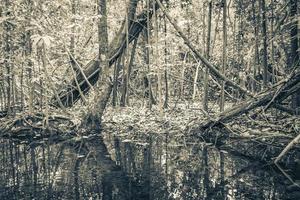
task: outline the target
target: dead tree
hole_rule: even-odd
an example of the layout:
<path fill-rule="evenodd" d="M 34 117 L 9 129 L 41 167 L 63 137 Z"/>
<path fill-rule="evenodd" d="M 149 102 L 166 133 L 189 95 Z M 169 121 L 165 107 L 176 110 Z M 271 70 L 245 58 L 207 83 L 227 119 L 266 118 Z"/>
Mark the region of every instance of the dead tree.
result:
<path fill-rule="evenodd" d="M 285 81 L 282 81 L 281 84 L 278 84 L 271 89 L 269 89 L 265 92 L 261 93 L 254 97 L 237 105 L 230 109 L 226 110 L 218 115 L 215 119 L 212 119 L 202 124 L 199 128 L 199 130 L 205 130 L 212 127 L 221 125 L 224 123 L 229 122 L 241 115 L 251 111 L 259 107 L 265 106 L 264 110 L 273 106 L 276 108 L 280 108 L 279 104 L 291 95 L 296 93 L 300 88 L 300 71 L 293 74 L 290 78 Z"/>
<path fill-rule="evenodd" d="M 158 5 L 166 16 L 166 17 L 178 33 L 185 43 L 190 49 L 194 54 L 196 58 L 203 62 L 204 65 L 209 69 L 211 74 L 220 80 L 224 81 L 225 83 L 225 85 L 231 86 L 231 87 L 236 89 L 243 94 L 245 94 L 249 96 L 255 96 L 250 92 L 246 89 L 247 88 L 242 87 L 236 83 L 229 79 L 222 73 L 210 62 L 209 62 L 207 58 L 200 53 L 190 41 L 180 28 L 176 23 L 166 11 L 166 10 L 162 3 L 158 0 L 156 0 L 156 1 Z"/>
<path fill-rule="evenodd" d="M 90 87 L 83 75 L 80 72 L 74 80 L 70 81 L 70 85 L 62 87 L 59 91 L 59 99 L 53 96 L 51 103 L 55 106 L 59 107 L 60 101 L 64 106 L 68 107 L 72 106 L 74 103 L 80 99 L 80 89 L 84 95 L 89 91 Z M 128 35 L 128 44 L 137 39 L 142 30 L 147 26 L 147 12 L 146 10 L 139 14 L 134 22 L 132 19 L 129 24 Z M 112 44 L 109 48 L 109 66 L 111 67 L 122 54 L 127 47 L 127 39 L 125 34 L 120 40 L 116 39 L 117 41 Z M 97 81 L 101 72 L 101 66 L 99 69 L 99 63 L 98 59 L 94 59 L 89 62 L 85 68 L 84 72 L 90 84 L 94 85 Z M 150 12 L 150 17 L 154 14 L 152 9 Z M 133 13 L 132 9 L 128 9 L 130 13 Z M 155 6 L 155 9 L 158 9 L 158 6 Z M 75 83 L 77 79 L 78 84 Z"/>

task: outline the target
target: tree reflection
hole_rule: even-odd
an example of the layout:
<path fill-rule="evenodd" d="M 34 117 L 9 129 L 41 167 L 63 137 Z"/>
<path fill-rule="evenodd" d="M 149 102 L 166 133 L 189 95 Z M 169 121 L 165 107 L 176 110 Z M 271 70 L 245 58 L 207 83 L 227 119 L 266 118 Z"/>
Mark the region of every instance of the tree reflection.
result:
<path fill-rule="evenodd" d="M 285 188 L 278 180 L 280 177 L 263 167 L 258 163 L 252 163 L 216 149 L 210 145 L 195 142 L 183 145 L 177 140 L 169 136 L 156 137 L 150 136 L 139 142 L 128 140 L 123 140 L 117 137 L 104 139 L 100 136 L 95 135 L 90 137 L 73 139 L 54 144 L 48 141 L 30 142 L 21 144 L 17 141 L 1 139 L 0 156 L 1 168 L 0 199 L 88 199 L 119 200 L 158 199 L 186 199 L 190 200 L 203 199 L 283 199 Z"/>

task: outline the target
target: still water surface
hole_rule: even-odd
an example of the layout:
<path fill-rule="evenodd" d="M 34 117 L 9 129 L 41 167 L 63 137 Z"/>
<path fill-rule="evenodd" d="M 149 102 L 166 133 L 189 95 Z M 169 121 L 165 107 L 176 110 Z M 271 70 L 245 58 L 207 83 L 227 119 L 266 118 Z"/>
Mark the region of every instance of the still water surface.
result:
<path fill-rule="evenodd" d="M 88 139 L 67 141 L 53 144 L 49 139 L 37 142 L 22 142 L 5 139 L 1 139 L 0 154 L 0 173 L 0 199 L 108 199 L 121 200 L 150 199 L 165 200 L 170 199 L 181 200 L 215 199 L 277 199 L 293 199 L 289 195 L 284 184 L 285 180 L 280 174 L 270 167 L 265 167 L 257 163 L 231 155 L 226 152 L 219 151 L 212 146 L 193 140 L 188 142 L 179 137 L 172 137 L 167 135 L 159 136 L 151 135 L 143 139 L 132 139 L 116 137 L 111 135 L 104 138 L 96 136 Z"/>

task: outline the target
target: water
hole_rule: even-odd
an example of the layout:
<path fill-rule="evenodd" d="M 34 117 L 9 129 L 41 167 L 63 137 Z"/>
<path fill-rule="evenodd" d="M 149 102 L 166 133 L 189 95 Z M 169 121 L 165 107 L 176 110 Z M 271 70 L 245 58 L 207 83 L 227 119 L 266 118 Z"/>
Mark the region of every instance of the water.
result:
<path fill-rule="evenodd" d="M 183 200 L 214 199 L 297 199 L 294 192 L 287 191 L 286 178 L 270 166 L 264 166 L 258 162 L 254 162 L 233 156 L 226 152 L 219 151 L 211 145 L 202 143 L 194 139 L 187 141 L 181 136 L 155 135 L 149 134 L 142 138 L 106 136 L 104 140 L 100 137 L 95 136 L 91 138 L 82 140 L 71 140 L 55 144 L 48 139 L 37 142 L 22 142 L 14 140 L 1 139 L 0 154 L 1 170 L 0 181 L 0 199 L 113 199 L 117 200 L 128 199 L 156 199 L 161 200 L 170 199 Z"/>

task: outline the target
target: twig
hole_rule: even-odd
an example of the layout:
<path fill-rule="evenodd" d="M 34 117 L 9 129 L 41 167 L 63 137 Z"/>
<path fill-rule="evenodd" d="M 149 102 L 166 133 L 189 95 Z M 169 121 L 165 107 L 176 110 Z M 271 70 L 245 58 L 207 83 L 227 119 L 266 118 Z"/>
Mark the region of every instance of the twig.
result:
<path fill-rule="evenodd" d="M 77 61 L 67 48 L 65 47 L 66 50 L 68 54 L 72 60 L 76 65 L 82 75 L 87 83 L 91 90 L 93 90 L 93 87 L 86 76 L 83 70 Z"/>
<path fill-rule="evenodd" d="M 275 160 L 274 162 L 275 164 L 284 175 L 295 185 L 300 188 L 300 185 L 299 184 L 294 182 L 292 178 L 280 167 L 279 163 L 278 163 L 281 158 L 297 143 L 298 143 L 298 142 L 300 138 L 300 134 L 292 140 L 283 150 Z"/>
<path fill-rule="evenodd" d="M 300 134 L 292 140 L 284 149 L 275 160 L 274 162 L 275 164 L 279 162 L 278 161 L 292 148 L 297 142 L 298 144 L 298 142 L 300 138 Z"/>
<path fill-rule="evenodd" d="M 157 3 L 166 17 L 178 33 L 184 41 L 185 43 L 195 55 L 198 59 L 202 61 L 205 65 L 211 72 L 214 75 L 225 82 L 228 85 L 251 97 L 255 96 L 249 91 L 245 88 L 242 87 L 226 77 L 227 76 L 223 74 L 211 63 L 201 54 L 198 52 L 194 46 L 190 41 L 185 35 L 178 25 L 176 23 L 166 11 L 166 9 L 163 5 L 160 0 L 156 0 Z"/>

